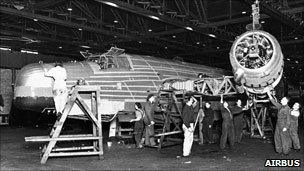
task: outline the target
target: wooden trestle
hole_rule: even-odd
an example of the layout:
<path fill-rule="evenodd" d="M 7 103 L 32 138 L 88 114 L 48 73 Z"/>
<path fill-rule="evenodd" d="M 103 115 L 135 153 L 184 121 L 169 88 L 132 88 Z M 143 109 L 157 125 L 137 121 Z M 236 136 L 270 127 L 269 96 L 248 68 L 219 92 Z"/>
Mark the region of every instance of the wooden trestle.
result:
<path fill-rule="evenodd" d="M 251 122 L 250 120 L 251 126 L 250 124 L 251 137 L 258 138 L 265 138 L 265 133 L 266 131 L 270 131 L 273 132 L 273 127 L 271 119 L 269 115 L 269 99 L 265 100 L 254 100 L 253 105 L 250 109 L 251 115 Z"/>
<path fill-rule="evenodd" d="M 66 104 L 62 114 L 55 123 L 49 136 L 43 136 L 25 137 L 25 142 L 49 142 L 44 147 L 42 151 L 43 155 L 41 159 L 41 164 L 45 164 L 49 157 L 77 156 L 94 155 L 98 155 L 100 159 L 103 157 L 102 123 L 100 111 L 98 113 L 98 106 L 100 98 L 100 92 L 98 86 L 76 86 L 70 93 Z M 69 115 L 72 108 L 74 104 L 77 104 L 84 114 L 92 122 L 93 128 L 92 134 L 65 135 L 60 135 L 64 124 Z M 60 148 L 55 146 L 58 141 L 83 141 L 91 140 L 93 141 L 91 146 L 71 147 Z M 84 93 L 91 93 L 91 111 L 90 109 L 79 94 L 79 92 Z"/>
<path fill-rule="evenodd" d="M 158 139 L 159 145 L 157 146 L 159 150 L 160 149 L 168 145 L 173 145 L 181 142 L 181 140 L 179 136 L 175 137 L 172 136 L 179 134 L 183 133 L 182 132 L 181 125 L 181 106 L 184 100 L 184 95 L 185 95 L 183 91 L 165 90 L 160 89 L 157 95 L 157 100 L 155 104 L 157 105 L 158 110 L 155 111 L 155 133 L 157 133 L 153 136 L 157 139 Z"/>

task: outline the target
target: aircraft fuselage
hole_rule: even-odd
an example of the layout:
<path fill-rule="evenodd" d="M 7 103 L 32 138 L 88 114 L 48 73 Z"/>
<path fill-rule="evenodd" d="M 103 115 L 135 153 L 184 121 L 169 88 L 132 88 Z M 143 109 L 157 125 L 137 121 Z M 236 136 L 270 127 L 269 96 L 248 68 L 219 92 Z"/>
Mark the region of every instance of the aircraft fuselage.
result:
<path fill-rule="evenodd" d="M 110 66 L 105 67 L 95 61 L 88 61 L 63 63 L 63 65 L 67 72 L 67 86 L 70 87 L 76 84 L 78 79 L 83 78 L 90 85 L 97 85 L 100 87 L 101 95 L 101 102 L 99 111 L 103 114 L 114 114 L 120 111 L 129 111 L 134 110 L 134 102 L 145 102 L 148 94 L 157 92 L 160 84 L 167 78 L 197 78 L 198 74 L 201 73 L 211 77 L 220 77 L 224 75 L 230 74 L 230 72 L 225 70 L 201 65 L 163 59 L 147 56 L 122 54 L 110 59 L 112 63 L 106 63 Z M 54 66 L 51 62 L 51 64 L 36 63 L 34 64 L 30 64 L 22 68 L 16 80 L 14 99 L 16 106 L 22 109 L 31 110 L 40 112 L 45 108 L 54 106 L 52 91 L 52 78 L 46 77 L 44 75 L 44 69 L 48 70 Z M 89 102 L 89 97 L 87 97 L 87 101 Z M 73 112 L 77 113 L 77 109 Z"/>

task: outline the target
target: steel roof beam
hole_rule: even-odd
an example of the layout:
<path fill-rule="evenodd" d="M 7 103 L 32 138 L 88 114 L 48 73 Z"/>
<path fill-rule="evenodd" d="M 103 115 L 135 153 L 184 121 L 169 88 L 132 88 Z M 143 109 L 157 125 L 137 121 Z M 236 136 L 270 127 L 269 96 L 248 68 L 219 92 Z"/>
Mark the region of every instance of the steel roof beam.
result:
<path fill-rule="evenodd" d="M 211 32 L 204 30 L 209 26 L 206 24 L 201 24 L 199 26 L 195 25 L 189 21 L 189 23 L 176 20 L 174 20 L 171 18 L 164 15 L 160 15 L 157 13 L 130 4 L 119 0 L 94 0 L 96 1 L 113 7 L 133 13 L 156 20 L 158 20 L 165 23 L 176 26 L 176 27 L 180 27 L 186 30 L 194 31 L 209 37 L 209 34 L 213 32 L 209 31 Z M 220 35 L 222 36 L 217 36 L 217 40 L 218 39 L 230 42 L 235 39 L 233 38 L 235 37 Z M 231 35 L 235 35 L 235 33 L 230 33 Z M 200 26 L 205 26 L 205 28 L 201 27 Z"/>
<path fill-rule="evenodd" d="M 0 7 L 0 12 L 21 17 L 32 19 L 36 19 L 44 22 L 56 24 L 60 25 L 77 29 L 81 28 L 83 30 L 94 32 L 110 36 L 116 35 L 118 37 L 126 39 L 130 39 L 136 41 L 140 41 L 144 42 L 148 44 L 152 44 L 161 46 L 165 46 L 161 43 L 156 41 L 152 41 L 140 36 L 133 36 L 116 32 L 106 30 L 92 27 L 81 24 L 70 22 L 72 21 L 67 21 L 55 18 L 52 18 L 48 16 L 46 16 L 30 13 L 32 12 L 19 11 L 15 9 L 3 7 Z M 170 47 L 176 48 L 182 50 L 187 50 L 186 48 L 182 47 L 180 47 L 168 44 L 167 46 Z"/>
<path fill-rule="evenodd" d="M 148 34 L 147 33 L 147 37 L 151 37 L 164 36 L 168 35 L 182 33 L 187 31 L 181 28 L 179 28 L 177 29 L 164 31 Z"/>
<path fill-rule="evenodd" d="M 27 37 L 32 39 L 36 39 L 44 41 L 57 42 L 64 44 L 73 45 L 88 45 L 88 42 L 72 41 L 68 40 L 64 40 L 51 37 L 44 36 L 40 35 L 35 35 L 27 33 L 23 33 L 16 31 L 7 30 L 2 28 L 0 31 L 1 34 L 7 35 L 11 35 L 23 37 Z M 90 46 L 93 46 L 91 43 Z"/>
<path fill-rule="evenodd" d="M 53 6 L 66 0 L 45 0 L 41 2 L 38 1 L 39 3 L 34 4 L 27 7 L 25 10 L 39 10 L 44 9 L 48 7 Z"/>

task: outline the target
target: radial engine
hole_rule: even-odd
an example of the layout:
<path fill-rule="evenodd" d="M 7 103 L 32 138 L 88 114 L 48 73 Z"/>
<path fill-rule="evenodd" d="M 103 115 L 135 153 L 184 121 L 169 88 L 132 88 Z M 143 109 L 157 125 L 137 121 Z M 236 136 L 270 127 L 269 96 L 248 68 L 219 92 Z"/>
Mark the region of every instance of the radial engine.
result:
<path fill-rule="evenodd" d="M 230 62 L 232 66 L 235 79 L 236 82 L 248 92 L 254 94 L 264 94 L 268 91 L 271 91 L 279 82 L 282 76 L 284 63 L 283 59 L 283 55 L 279 44 L 275 37 L 268 33 L 262 30 L 258 30 L 261 26 L 258 21 L 259 17 L 259 8 L 257 3 L 252 6 L 253 10 L 252 14 L 253 16 L 253 23 L 247 26 L 251 27 L 250 31 L 245 32 L 236 39 L 233 44 L 230 51 Z"/>

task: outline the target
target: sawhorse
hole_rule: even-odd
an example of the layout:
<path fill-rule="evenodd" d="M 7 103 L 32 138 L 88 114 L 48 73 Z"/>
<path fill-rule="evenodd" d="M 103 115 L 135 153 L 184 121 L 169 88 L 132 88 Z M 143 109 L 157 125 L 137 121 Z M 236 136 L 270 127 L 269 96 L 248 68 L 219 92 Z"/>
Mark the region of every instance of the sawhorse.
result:
<path fill-rule="evenodd" d="M 101 115 L 98 111 L 98 106 L 100 103 L 100 94 L 99 87 L 95 86 L 76 86 L 72 91 L 68 98 L 67 102 L 62 114 L 58 120 L 55 123 L 49 136 L 45 136 L 25 137 L 25 142 L 48 142 L 48 144 L 44 147 L 42 151 L 43 155 L 41 160 L 41 164 L 45 164 L 49 157 L 77 156 L 94 155 L 99 155 L 99 158 L 102 159 L 103 155 L 102 124 Z M 60 135 L 61 131 L 66 120 L 74 104 L 77 104 L 84 114 L 86 116 L 92 121 L 93 125 L 93 134 L 64 135 Z M 59 141 L 82 141 L 84 140 L 93 140 L 93 145 L 91 146 L 72 147 L 58 148 L 54 148 L 58 140 Z M 78 92 L 87 93 L 91 93 L 91 111 L 82 98 Z"/>

